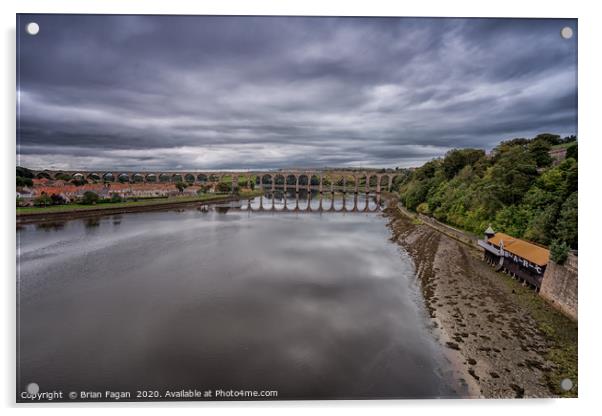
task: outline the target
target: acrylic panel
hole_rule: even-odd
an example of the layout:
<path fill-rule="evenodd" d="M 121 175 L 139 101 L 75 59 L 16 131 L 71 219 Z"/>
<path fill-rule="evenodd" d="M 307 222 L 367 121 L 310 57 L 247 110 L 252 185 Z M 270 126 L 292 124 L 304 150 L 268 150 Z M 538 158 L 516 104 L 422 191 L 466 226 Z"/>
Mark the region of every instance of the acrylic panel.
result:
<path fill-rule="evenodd" d="M 197 401 L 577 397 L 577 352 L 577 19 L 21 14 L 17 16 L 17 150 L 16 159 L 17 295 L 17 402 Z"/>

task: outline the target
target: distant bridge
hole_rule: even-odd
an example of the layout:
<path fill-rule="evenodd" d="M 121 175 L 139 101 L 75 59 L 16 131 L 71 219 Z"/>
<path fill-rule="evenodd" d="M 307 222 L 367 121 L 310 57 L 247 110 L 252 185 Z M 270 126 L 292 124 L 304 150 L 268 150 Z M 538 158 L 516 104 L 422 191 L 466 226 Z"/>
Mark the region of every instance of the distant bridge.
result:
<path fill-rule="evenodd" d="M 302 190 L 318 192 L 352 192 L 356 193 L 390 191 L 396 177 L 402 175 L 398 172 L 391 172 L 379 173 L 368 171 L 359 172 L 353 171 L 299 171 L 295 170 L 271 171 L 236 171 L 230 172 L 216 171 L 94 171 L 43 170 L 31 170 L 36 178 L 58 179 L 63 178 L 110 182 L 159 183 L 167 183 L 184 182 L 190 184 L 202 184 L 223 182 L 227 177 L 231 183 L 233 192 L 241 185 L 239 178 L 243 177 L 247 183 L 255 177 L 255 183 L 266 189 L 274 191 L 281 189 L 285 191 L 294 190 L 298 192 Z"/>

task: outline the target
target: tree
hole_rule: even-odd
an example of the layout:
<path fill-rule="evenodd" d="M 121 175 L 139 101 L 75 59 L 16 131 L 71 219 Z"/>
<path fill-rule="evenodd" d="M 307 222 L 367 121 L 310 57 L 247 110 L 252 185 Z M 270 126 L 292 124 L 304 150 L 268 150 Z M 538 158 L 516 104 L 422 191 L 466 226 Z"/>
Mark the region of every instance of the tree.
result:
<path fill-rule="evenodd" d="M 497 229 L 519 238 L 524 238 L 547 245 L 556 240 L 564 241 L 569 247 L 577 248 L 577 201 L 578 171 L 576 158 L 569 157 L 557 166 L 548 165 L 547 161 L 549 145 L 558 141 L 558 136 L 545 134 L 533 139 L 518 138 L 500 143 L 489 158 L 477 149 L 455 149 L 447 153 L 443 159 L 435 159 L 414 170 L 409 170 L 394 187 L 399 193 L 401 202 L 409 209 L 415 210 L 462 229 L 473 232 L 481 232 L 490 222 Z"/>
<path fill-rule="evenodd" d="M 19 187 L 25 187 L 23 186 L 31 187 L 33 186 L 33 182 L 31 178 L 18 176 L 16 178 L 16 186 Z"/>
<path fill-rule="evenodd" d="M 180 193 L 182 193 L 184 189 L 188 186 L 187 184 L 181 181 L 177 181 L 175 185 L 177 189 L 178 189 Z"/>
<path fill-rule="evenodd" d="M 66 199 L 61 195 L 59 194 L 52 194 L 51 197 L 50 196 L 53 205 L 62 205 L 67 203 Z"/>
<path fill-rule="evenodd" d="M 34 175 L 32 171 L 28 169 L 23 167 L 17 166 L 16 169 L 16 176 L 19 177 L 34 179 Z"/>
<path fill-rule="evenodd" d="M 231 187 L 230 184 L 224 182 L 220 182 L 216 184 L 215 188 L 216 192 L 221 193 L 226 193 L 231 191 Z"/>
<path fill-rule="evenodd" d="M 530 153 L 538 168 L 539 167 L 546 167 L 551 165 L 553 160 L 549 154 L 549 152 L 552 146 L 549 141 L 544 138 L 539 137 L 531 141 L 528 146 L 529 153 Z"/>
<path fill-rule="evenodd" d="M 550 256 L 551 260 L 558 264 L 564 264 L 568 256 L 569 246 L 564 241 L 558 240 L 554 240 L 550 246 Z"/>
<path fill-rule="evenodd" d="M 442 164 L 443 170 L 447 179 L 451 179 L 466 166 L 475 164 L 477 161 L 485 156 L 485 151 L 481 149 L 473 149 L 469 148 L 467 149 L 454 149 L 448 152 L 443 160 Z"/>
<path fill-rule="evenodd" d="M 571 145 L 567 148 L 566 157 L 567 158 L 572 158 L 576 160 L 578 160 L 578 145 L 576 144 L 572 145 Z"/>
<path fill-rule="evenodd" d="M 577 192 L 573 192 L 562 205 L 558 218 L 555 235 L 560 239 L 566 242 L 571 247 L 577 249 L 578 247 L 578 196 Z"/>
<path fill-rule="evenodd" d="M 99 195 L 94 192 L 90 191 L 86 191 L 83 195 L 81 202 L 83 204 L 87 205 L 91 205 L 96 204 L 99 200 Z"/>
<path fill-rule="evenodd" d="M 52 199 L 46 193 L 42 193 L 42 194 L 35 198 L 34 201 L 34 205 L 42 207 L 47 206 L 52 204 Z"/>
<path fill-rule="evenodd" d="M 551 146 L 557 145 L 562 143 L 562 141 L 559 135 L 547 133 L 541 133 L 543 134 L 539 134 L 532 140 L 535 141 L 544 141 L 548 142 Z"/>
<path fill-rule="evenodd" d="M 537 176 L 537 166 L 530 153 L 521 147 L 513 147 L 500 156 L 498 161 L 491 169 L 491 189 L 495 197 L 504 204 L 515 204 L 521 201 L 523 197 Z"/>

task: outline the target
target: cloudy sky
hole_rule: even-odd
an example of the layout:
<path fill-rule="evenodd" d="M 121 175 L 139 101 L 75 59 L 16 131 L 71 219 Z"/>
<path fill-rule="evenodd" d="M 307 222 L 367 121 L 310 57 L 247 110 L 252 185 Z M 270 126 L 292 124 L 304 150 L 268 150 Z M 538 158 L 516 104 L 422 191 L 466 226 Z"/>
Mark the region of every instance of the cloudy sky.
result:
<path fill-rule="evenodd" d="M 22 15 L 18 16 L 18 100 L 17 163 L 30 168 L 80 169 L 265 169 L 287 167 L 362 166 L 371 167 L 414 167 L 455 147 L 492 148 L 500 140 L 546 132 L 568 135 L 577 133 L 576 20 L 252 17 L 164 16 Z M 25 25 L 33 20 L 41 26 L 35 37 L 25 33 Z M 559 35 L 563 26 L 573 27 L 576 36 L 567 41 Z"/>

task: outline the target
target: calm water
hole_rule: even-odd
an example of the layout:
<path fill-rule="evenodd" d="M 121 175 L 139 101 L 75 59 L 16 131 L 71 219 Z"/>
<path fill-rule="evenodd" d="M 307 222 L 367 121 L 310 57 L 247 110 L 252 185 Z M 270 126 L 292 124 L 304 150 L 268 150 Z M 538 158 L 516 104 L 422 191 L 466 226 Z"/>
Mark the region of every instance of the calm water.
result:
<path fill-rule="evenodd" d="M 429 331 L 411 260 L 390 240 L 385 218 L 377 213 L 326 213 L 320 214 L 264 213 L 209 208 L 112 216 L 47 225 L 28 225 L 18 231 L 19 301 L 19 392 L 31 381 L 40 384 L 40 390 L 111 390 L 224 389 L 278 390 L 280 398 L 360 398 L 449 396 L 446 361 Z"/>

